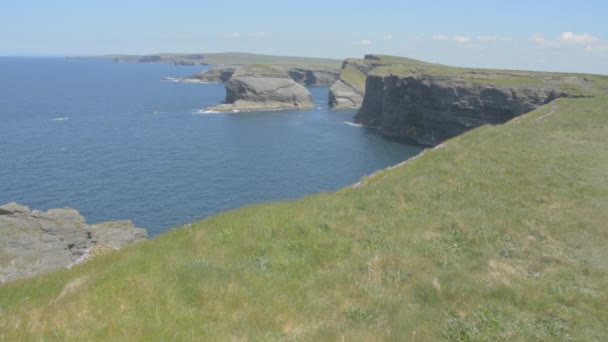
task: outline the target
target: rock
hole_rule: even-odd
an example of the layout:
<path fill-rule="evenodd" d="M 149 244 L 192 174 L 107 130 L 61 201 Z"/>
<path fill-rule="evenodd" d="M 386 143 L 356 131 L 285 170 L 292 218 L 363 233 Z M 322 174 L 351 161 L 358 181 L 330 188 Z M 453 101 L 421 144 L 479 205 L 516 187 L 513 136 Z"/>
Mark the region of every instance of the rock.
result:
<path fill-rule="evenodd" d="M 290 78 L 285 71 L 266 65 L 249 65 L 238 68 L 230 79 L 226 84 L 226 95 L 225 104 L 219 105 L 206 109 L 210 111 L 230 112 L 237 111 L 261 111 L 291 109 L 307 109 L 313 107 L 312 97 L 307 89 Z"/>
<path fill-rule="evenodd" d="M 16 213 L 26 213 L 30 211 L 30 209 L 26 206 L 20 205 L 14 202 L 13 202 L 0 206 L 0 215 L 10 215 Z"/>
<path fill-rule="evenodd" d="M 0 206 L 0 283 L 20 278 L 29 277 L 66 267 L 85 261 L 89 258 L 92 250 L 98 248 L 118 249 L 128 244 L 146 239 L 146 229 L 137 228 L 129 221 L 110 222 L 88 225 L 78 211 L 69 208 L 51 209 L 46 212 L 36 211 L 15 203 L 10 203 Z"/>
<path fill-rule="evenodd" d="M 338 78 L 339 74 L 338 70 L 328 68 L 312 67 L 283 67 L 290 77 L 295 81 L 300 84 L 307 86 L 328 86 L 334 83 Z"/>
<path fill-rule="evenodd" d="M 329 104 L 331 108 L 336 109 L 358 108 L 361 106 L 365 92 L 365 80 L 369 71 L 373 69 L 378 63 L 376 60 L 346 59 L 343 63 L 339 78 L 331 87 L 329 91 Z"/>
<path fill-rule="evenodd" d="M 485 124 L 496 124 L 503 123 L 517 116 L 533 110 L 557 98 L 570 95 L 552 86 L 540 83 L 535 83 L 506 86 L 498 84 L 471 82 L 461 78 L 448 76 L 414 75 L 404 76 L 389 75 L 385 76 L 369 74 L 367 78 L 365 97 L 360 110 L 355 117 L 356 122 L 375 129 L 387 136 L 409 140 L 420 144 L 433 146 L 475 127 Z"/>
<path fill-rule="evenodd" d="M 189 77 L 181 78 L 176 79 L 182 82 L 190 82 L 213 83 L 225 83 L 231 78 L 235 71 L 237 67 L 219 67 L 209 70 L 205 71 Z"/>
<path fill-rule="evenodd" d="M 339 72 L 336 69 L 327 67 L 303 67 L 283 65 L 272 66 L 275 69 L 284 71 L 295 81 L 300 84 L 307 86 L 325 86 L 333 84 L 337 80 Z M 178 82 L 193 83 L 201 82 L 202 83 L 225 83 L 231 78 L 237 68 L 236 66 L 230 66 L 215 68 L 192 76 L 181 78 L 165 78 L 169 80 L 177 80 Z"/>

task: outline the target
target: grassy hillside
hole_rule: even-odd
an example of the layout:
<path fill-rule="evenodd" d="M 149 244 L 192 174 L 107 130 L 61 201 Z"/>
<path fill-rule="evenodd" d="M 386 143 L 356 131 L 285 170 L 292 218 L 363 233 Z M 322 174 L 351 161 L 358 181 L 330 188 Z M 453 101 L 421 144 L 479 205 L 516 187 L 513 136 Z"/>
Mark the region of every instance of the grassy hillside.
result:
<path fill-rule="evenodd" d="M 33 279 L 18 281 L 0 286 L 0 340 L 50 340 L 340 340 L 518 340 L 608 340 L 608 226 L 608 97 L 579 99 L 561 99 L 501 126 L 484 126 L 449 141 L 400 166 L 363 179 L 360 185 L 295 201 L 251 206 L 176 229 L 154 239 L 98 258 L 82 266 Z"/>

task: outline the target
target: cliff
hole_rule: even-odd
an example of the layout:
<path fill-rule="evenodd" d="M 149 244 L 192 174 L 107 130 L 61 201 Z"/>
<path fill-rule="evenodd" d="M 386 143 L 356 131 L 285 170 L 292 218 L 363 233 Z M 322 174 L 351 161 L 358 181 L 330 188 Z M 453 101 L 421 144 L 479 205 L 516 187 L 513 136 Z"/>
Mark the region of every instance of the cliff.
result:
<path fill-rule="evenodd" d="M 356 59 L 346 59 L 343 63 L 338 80 L 332 85 L 329 91 L 329 106 L 334 109 L 357 108 L 361 106 L 365 92 L 365 82 L 368 72 L 374 67 L 364 60 Z"/>
<path fill-rule="evenodd" d="M 328 86 L 334 83 L 338 78 L 339 73 L 338 68 L 323 66 L 310 66 L 274 65 L 271 67 L 277 70 L 286 72 L 288 76 L 298 83 L 307 86 Z M 205 71 L 188 77 L 178 78 L 165 78 L 169 80 L 175 80 L 179 82 L 194 83 L 200 82 L 203 83 L 225 83 L 230 79 L 238 67 L 236 66 L 229 66 L 225 67 L 220 67 Z"/>
<path fill-rule="evenodd" d="M 238 68 L 226 84 L 226 95 L 225 104 L 220 105 L 208 108 L 208 111 L 217 111 L 222 112 L 270 110 L 299 109 L 307 109 L 313 107 L 312 97 L 309 91 L 303 86 L 294 81 L 284 70 L 279 69 L 266 65 L 249 65 Z"/>
<path fill-rule="evenodd" d="M 560 97 L 577 97 L 604 94 L 608 88 L 608 77 L 592 75 L 457 68 L 433 64 L 397 57 L 368 55 L 365 60 L 372 60 L 375 65 L 368 70 L 365 85 L 365 92 L 359 111 L 353 121 L 374 129 L 387 136 L 412 141 L 424 145 L 436 145 L 467 130 L 486 124 L 496 124 L 503 123 L 515 117 L 533 110 Z"/>
<path fill-rule="evenodd" d="M 67 208 L 59 209 L 51 209 L 46 212 L 31 210 L 27 207 L 14 203 L 10 203 L 0 206 L 0 283 L 20 278 L 29 277 L 82 263 L 94 256 L 109 250 L 118 249 L 128 244 L 146 239 L 147 234 L 145 229 L 137 228 L 129 221 L 106 222 L 92 225 L 87 224 L 82 216 L 76 210 Z"/>

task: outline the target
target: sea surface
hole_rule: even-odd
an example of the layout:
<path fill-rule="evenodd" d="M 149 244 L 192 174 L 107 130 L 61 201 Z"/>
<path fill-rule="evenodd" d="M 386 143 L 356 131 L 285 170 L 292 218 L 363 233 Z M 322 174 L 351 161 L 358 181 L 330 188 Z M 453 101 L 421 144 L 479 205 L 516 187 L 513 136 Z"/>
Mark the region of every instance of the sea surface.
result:
<path fill-rule="evenodd" d="M 220 114 L 200 114 L 200 109 L 221 103 L 225 94 L 223 84 L 192 84 L 161 81 L 163 77 L 187 76 L 202 71 L 205 67 L 113 62 L 101 60 L 68 60 L 61 58 L 27 58 L 1 57 L 0 65 L 0 204 L 13 201 L 41 210 L 59 207 L 74 207 L 91 223 L 110 220 L 129 219 L 147 230 L 152 237 L 169 229 L 229 209 L 253 203 L 297 198 L 308 194 L 333 191 L 358 181 L 362 176 L 402 161 L 418 153 L 421 148 L 389 141 L 350 123 L 355 111 L 330 111 L 327 103 L 328 87 L 309 87 L 315 102 L 314 110 Z"/>

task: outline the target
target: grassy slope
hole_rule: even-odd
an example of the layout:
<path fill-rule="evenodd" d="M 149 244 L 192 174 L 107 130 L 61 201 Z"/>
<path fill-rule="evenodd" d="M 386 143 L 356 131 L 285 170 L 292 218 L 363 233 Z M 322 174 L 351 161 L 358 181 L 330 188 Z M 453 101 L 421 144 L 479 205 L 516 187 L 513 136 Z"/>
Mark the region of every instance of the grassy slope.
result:
<path fill-rule="evenodd" d="M 516 340 L 608 340 L 608 247 L 608 180 L 605 173 L 608 168 L 608 97 L 561 100 L 502 126 L 485 126 L 464 134 L 404 165 L 363 180 L 363 186 L 276 204 L 256 205 L 229 212 L 172 231 L 150 241 L 103 256 L 83 266 L 33 279 L 13 282 L 0 287 L 0 339 L 13 340 L 53 339 L 156 340 L 302 339 L 307 340 L 452 340 L 509 338 Z"/>

